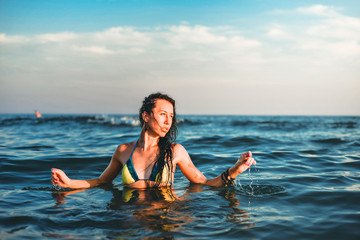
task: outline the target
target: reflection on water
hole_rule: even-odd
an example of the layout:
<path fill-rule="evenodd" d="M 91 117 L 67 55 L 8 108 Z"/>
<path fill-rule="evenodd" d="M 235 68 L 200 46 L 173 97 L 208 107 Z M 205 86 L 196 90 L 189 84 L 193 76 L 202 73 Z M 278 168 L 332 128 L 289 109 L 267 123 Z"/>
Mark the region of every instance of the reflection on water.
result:
<path fill-rule="evenodd" d="M 136 189 L 124 188 L 122 191 L 122 198 L 123 202 L 130 203 L 135 203 L 139 204 L 144 203 L 146 204 L 154 202 L 163 202 L 170 203 L 178 199 L 172 188 L 168 188 L 141 190 Z"/>
<path fill-rule="evenodd" d="M 250 218 L 250 216 L 246 210 L 240 208 L 241 204 L 239 199 L 236 198 L 236 193 L 227 189 L 222 191 L 221 191 L 219 195 L 222 196 L 229 201 L 229 206 L 232 210 L 227 215 L 227 221 L 230 222 L 238 224 L 242 226 L 244 226 L 244 228 L 249 228 L 255 225 L 255 222 L 251 223 Z"/>
<path fill-rule="evenodd" d="M 119 227 L 124 227 L 129 228 L 130 224 L 134 228 L 133 232 L 127 232 L 128 237 L 133 236 L 143 237 L 147 235 L 152 236 L 152 239 L 167 239 L 177 237 L 189 237 L 186 232 L 190 225 L 200 221 L 206 221 L 216 215 L 220 215 L 222 222 L 227 222 L 232 223 L 241 227 L 241 229 L 250 228 L 255 225 L 254 219 L 250 219 L 250 215 L 244 208 L 239 199 L 239 195 L 235 188 L 212 188 L 197 184 L 189 184 L 187 188 L 181 190 L 182 196 L 178 196 L 173 188 L 149 189 L 140 190 L 127 188 L 119 189 L 110 185 L 100 188 L 112 194 L 112 198 L 106 204 L 106 208 L 114 217 L 107 220 L 120 222 L 116 217 L 124 218 Z M 68 199 L 76 199 L 79 193 L 88 190 L 82 189 L 81 190 L 63 191 L 53 191 L 52 195 L 56 201 L 55 207 L 65 204 L 69 204 Z M 221 206 L 221 210 L 224 214 L 220 212 L 215 212 L 206 206 L 202 205 L 196 198 L 209 203 L 213 200 L 203 198 L 208 195 L 216 202 L 221 199 L 225 200 L 225 206 Z M 125 237 L 124 232 L 116 233 L 112 232 L 110 237 Z M 154 238 L 152 233 L 159 233 L 158 237 Z M 216 229 L 220 226 L 212 226 Z M 229 229 L 223 229 L 223 231 L 229 231 Z M 213 209 L 219 208 L 215 205 Z M 217 233 L 222 233 L 217 229 Z M 67 238 L 72 238 L 68 235 Z M 85 196 L 78 196 L 82 198 Z"/>
<path fill-rule="evenodd" d="M 66 197 L 69 195 L 84 191 L 86 190 L 84 189 L 77 189 L 79 190 L 65 191 L 56 191 L 52 192 L 52 195 L 55 200 L 56 198 L 56 202 L 55 207 L 57 207 L 63 204 L 67 204 Z"/>
<path fill-rule="evenodd" d="M 124 205 L 130 205 L 133 209 L 132 214 L 147 231 L 171 232 L 180 227 L 193 221 L 189 212 L 183 211 L 183 198 L 179 198 L 175 193 L 173 188 L 149 189 L 143 189 L 141 190 L 137 189 L 123 188 L 125 189 L 113 191 L 113 197 L 108 205 L 109 208 L 113 210 L 121 210 Z"/>

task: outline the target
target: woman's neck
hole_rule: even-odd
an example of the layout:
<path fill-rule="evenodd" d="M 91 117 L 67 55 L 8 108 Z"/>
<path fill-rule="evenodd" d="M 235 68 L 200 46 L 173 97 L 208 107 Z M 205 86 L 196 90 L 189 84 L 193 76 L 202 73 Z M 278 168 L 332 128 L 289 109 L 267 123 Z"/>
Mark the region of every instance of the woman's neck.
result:
<path fill-rule="evenodd" d="M 158 147 L 158 143 L 160 138 L 159 136 L 153 136 L 152 133 L 151 135 L 147 129 L 146 131 L 143 127 L 140 135 L 138 145 L 142 148 L 140 149 L 146 150 L 150 149 L 154 147 Z"/>

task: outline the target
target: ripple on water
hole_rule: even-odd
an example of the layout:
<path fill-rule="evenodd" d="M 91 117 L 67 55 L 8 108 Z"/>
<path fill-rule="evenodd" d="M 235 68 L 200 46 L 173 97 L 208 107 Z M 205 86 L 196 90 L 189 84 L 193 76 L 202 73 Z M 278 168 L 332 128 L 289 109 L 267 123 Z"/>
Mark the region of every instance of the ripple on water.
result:
<path fill-rule="evenodd" d="M 285 187 L 274 185 L 244 185 L 238 184 L 235 186 L 237 191 L 239 191 L 239 194 L 247 196 L 259 198 L 268 197 L 272 196 L 286 193 L 287 191 Z"/>

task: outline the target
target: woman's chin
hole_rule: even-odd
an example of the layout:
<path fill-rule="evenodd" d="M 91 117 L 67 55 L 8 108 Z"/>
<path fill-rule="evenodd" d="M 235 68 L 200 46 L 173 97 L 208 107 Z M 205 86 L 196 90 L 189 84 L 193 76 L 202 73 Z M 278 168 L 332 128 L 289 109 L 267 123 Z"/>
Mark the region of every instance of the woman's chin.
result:
<path fill-rule="evenodd" d="M 166 136 L 167 132 L 162 132 L 158 135 L 160 135 L 161 138 L 162 136 L 162 138 Z"/>

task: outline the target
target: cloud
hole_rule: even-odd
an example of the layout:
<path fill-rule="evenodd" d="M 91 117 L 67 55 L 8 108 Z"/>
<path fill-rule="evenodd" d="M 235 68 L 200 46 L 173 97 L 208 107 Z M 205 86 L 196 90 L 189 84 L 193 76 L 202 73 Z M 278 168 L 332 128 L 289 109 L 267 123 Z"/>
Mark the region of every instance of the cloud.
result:
<path fill-rule="evenodd" d="M 284 60 L 294 54 L 305 57 L 309 54 L 313 57 L 317 56 L 323 58 L 346 57 L 351 56 L 355 57 L 359 55 L 360 33 L 360 19 L 342 15 L 339 8 L 317 4 L 310 6 L 301 7 L 291 10 L 277 10 L 272 13 L 279 14 L 288 14 L 287 21 L 268 21 L 268 28 L 262 35 L 258 28 L 254 28 L 257 33 L 251 35 L 259 37 L 251 37 L 240 33 L 242 29 L 232 26 L 213 27 L 201 25 L 191 25 L 186 22 L 180 25 L 151 27 L 145 28 L 126 26 L 118 26 L 96 32 L 78 33 L 68 32 L 52 33 L 30 36 L 0 34 L 0 46 L 7 52 L 5 45 L 10 43 L 14 47 L 18 46 L 18 51 L 22 50 L 21 46 L 29 46 L 27 55 L 35 55 L 44 54 L 38 59 L 61 58 L 79 59 L 79 62 L 85 60 L 80 58 L 87 56 L 94 57 L 98 55 L 111 57 L 112 60 L 124 61 L 125 56 L 139 58 L 137 61 L 159 61 L 173 60 L 182 61 L 209 61 L 232 65 L 239 62 L 247 64 L 260 64 L 267 60 L 273 59 L 273 54 L 280 49 Z M 30 53 L 33 48 L 35 53 Z M 318 58 L 315 62 L 320 62 Z M 13 47 L 12 51 L 16 51 Z"/>
<path fill-rule="evenodd" d="M 109 44 L 129 46 L 146 46 L 150 43 L 152 39 L 149 33 L 145 32 L 146 31 L 137 30 L 137 28 L 133 27 L 113 27 L 101 32 L 97 32 L 93 34 L 89 34 L 90 41 L 91 40 L 97 42 Z"/>
<path fill-rule="evenodd" d="M 177 52 L 178 57 L 182 56 L 187 57 L 194 54 L 204 59 L 211 59 L 216 56 L 226 53 L 239 53 L 261 47 L 261 41 L 237 34 L 228 27 L 211 27 L 199 25 L 192 26 L 186 25 L 181 25 L 177 26 L 165 26 L 154 28 L 120 27 L 114 27 L 97 32 L 79 33 L 66 32 L 56 33 L 50 33 L 32 36 L 14 36 L 3 34 L 0 35 L 0 44 L 13 43 L 30 45 L 44 53 L 49 53 L 60 52 L 68 56 L 74 54 L 76 59 L 76 52 L 93 55 L 116 55 L 123 56 L 128 54 L 133 55 L 137 55 L 141 54 L 154 60 L 153 54 L 157 54 L 156 58 L 166 57 Z"/>
<path fill-rule="evenodd" d="M 276 22 L 271 24 L 268 28 L 266 36 L 271 39 L 281 41 L 289 41 L 291 45 L 282 46 L 281 48 L 289 48 L 292 52 L 306 56 L 311 56 L 317 64 L 322 61 L 326 65 L 332 61 L 344 62 L 348 61 L 353 62 L 351 58 L 360 56 L 360 18 L 351 17 L 340 14 L 341 9 L 323 5 L 313 5 L 306 7 L 300 7 L 293 10 L 277 10 L 275 14 L 287 14 L 287 21 L 291 22 L 291 25 L 284 22 L 280 24 Z"/>
<path fill-rule="evenodd" d="M 270 14 L 277 15 L 290 15 L 299 14 L 304 15 L 323 16 L 333 16 L 338 14 L 338 11 L 343 10 L 340 8 L 336 8 L 332 6 L 328 6 L 320 4 L 317 4 L 309 6 L 299 7 L 295 9 L 277 9 L 269 12 Z"/>
<path fill-rule="evenodd" d="M 179 26 L 173 26 L 169 27 L 169 32 L 163 32 L 162 34 L 164 39 L 169 42 L 172 47 L 180 49 L 195 45 L 200 46 L 210 47 L 235 48 L 255 48 L 261 46 L 261 44 L 258 40 L 254 39 L 247 38 L 243 36 L 239 35 L 234 36 L 227 31 L 223 31 L 224 28 L 213 28 L 200 25 L 188 26 L 181 25 Z"/>
<path fill-rule="evenodd" d="M 343 99 L 358 99 L 355 89 L 359 89 L 358 77 L 360 73 L 358 67 L 360 56 L 360 19 L 343 15 L 339 9 L 322 5 L 315 5 L 290 10 L 278 10 L 276 17 L 261 23 L 257 26 L 218 26 L 192 25 L 186 22 L 179 25 L 150 27 L 116 26 L 101 31 L 80 33 L 70 32 L 50 33 L 28 36 L 0 34 L 0 73 L 3 99 L 21 97 L 37 93 L 37 89 L 44 89 L 43 103 L 47 103 L 45 93 L 52 93 L 62 100 L 65 109 L 73 103 L 66 104 L 66 96 L 71 93 L 73 101 L 79 98 L 90 101 L 96 95 L 96 105 L 112 106 L 112 112 L 117 112 L 118 102 L 128 102 L 133 97 L 154 90 L 168 91 L 182 97 L 183 103 L 189 109 L 193 107 L 195 97 L 199 92 L 203 96 L 197 106 L 208 104 L 208 113 L 212 113 L 211 106 L 225 106 L 228 111 L 245 106 L 249 113 L 269 112 L 271 107 L 284 105 L 288 102 L 297 102 L 299 107 L 303 93 L 309 89 L 320 94 L 306 100 L 314 103 L 323 97 L 323 106 L 330 102 L 337 102 L 329 95 L 336 95 L 338 89 L 348 93 Z M 295 108 L 289 106 L 290 112 Z M 296 95 L 292 93 L 296 87 Z M 18 85 L 23 87 L 20 92 Z"/>
<path fill-rule="evenodd" d="M 297 13 L 309 15 L 328 16 L 334 16 L 338 15 L 337 11 L 341 9 L 338 8 L 337 10 L 335 7 L 322 5 L 321 4 L 318 4 L 314 5 L 306 7 L 300 7 L 295 9 L 296 14 Z"/>
<path fill-rule="evenodd" d="M 335 15 L 332 17 L 327 17 L 318 23 L 311 26 L 306 30 L 306 33 L 311 36 L 314 36 L 320 38 L 335 40 L 351 40 L 360 41 L 360 18 L 349 17 L 341 15 Z"/>
<path fill-rule="evenodd" d="M 0 44 L 3 43 L 19 43 L 26 42 L 27 40 L 27 38 L 23 36 L 13 35 L 8 35 L 4 33 L 0 33 Z"/>
<path fill-rule="evenodd" d="M 175 46 L 183 47 L 183 45 L 190 44 L 215 44 L 222 43 L 226 42 L 227 37 L 220 35 L 214 34 L 210 32 L 210 28 L 205 26 L 204 26 L 197 25 L 193 27 L 189 26 L 173 26 L 169 28 L 170 31 L 168 35 L 167 33 L 168 39 L 168 41 L 174 45 Z"/>
<path fill-rule="evenodd" d="M 84 47 L 74 46 L 74 48 L 77 52 L 78 51 L 86 52 L 91 53 L 104 55 L 113 54 L 116 52 L 110 50 L 107 48 L 103 46 L 96 46 Z"/>
<path fill-rule="evenodd" d="M 316 53 L 324 58 L 329 58 L 327 57 L 331 56 L 338 59 L 333 59 L 333 61 L 343 61 L 343 63 L 348 63 L 343 60 L 348 59 L 352 62 L 353 57 L 360 57 L 360 46 L 358 42 L 349 40 L 350 41 L 344 41 L 328 42 L 320 40 L 317 41 L 313 40 L 314 41 L 303 41 L 297 45 L 303 50 L 310 51 L 315 54 Z M 323 63 L 329 63 L 330 59 L 326 60 L 328 61 L 323 61 Z"/>
<path fill-rule="evenodd" d="M 284 26 L 279 24 L 273 24 L 268 30 L 266 34 L 266 36 L 274 39 L 287 40 L 294 40 L 297 38 L 292 34 L 290 33 L 288 29 Z"/>
<path fill-rule="evenodd" d="M 34 41 L 36 42 L 45 43 L 52 42 L 59 43 L 68 41 L 76 39 L 78 37 L 77 34 L 69 32 L 64 32 L 60 33 L 51 33 L 38 35 L 33 38 Z"/>

